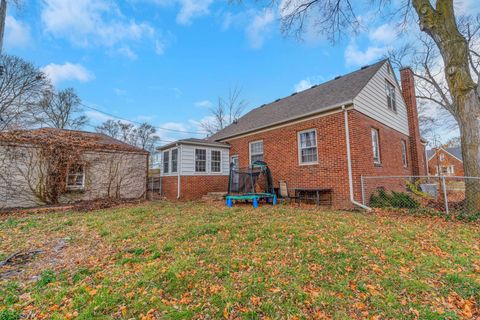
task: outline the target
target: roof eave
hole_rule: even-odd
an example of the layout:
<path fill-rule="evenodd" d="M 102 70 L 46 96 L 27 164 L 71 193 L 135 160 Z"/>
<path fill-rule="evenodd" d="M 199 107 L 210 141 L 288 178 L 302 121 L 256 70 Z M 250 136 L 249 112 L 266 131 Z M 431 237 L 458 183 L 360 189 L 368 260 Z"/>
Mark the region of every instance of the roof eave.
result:
<path fill-rule="evenodd" d="M 211 147 L 224 148 L 228 148 L 232 147 L 226 144 L 224 145 L 220 145 L 217 143 L 199 142 L 183 141 L 179 141 L 181 140 L 162 146 L 156 148 L 157 151 L 161 151 L 172 148 L 173 147 L 181 145 L 203 146 Z"/>
<path fill-rule="evenodd" d="M 326 113 L 333 110 L 341 108 L 344 106 L 348 106 L 353 105 L 353 99 L 337 104 L 335 104 L 321 110 L 317 110 L 299 116 L 293 117 L 257 128 L 248 130 L 215 140 L 216 141 L 220 142 L 234 138 L 243 135 L 266 129 L 273 127 L 291 122 L 312 116 L 319 115 Z"/>

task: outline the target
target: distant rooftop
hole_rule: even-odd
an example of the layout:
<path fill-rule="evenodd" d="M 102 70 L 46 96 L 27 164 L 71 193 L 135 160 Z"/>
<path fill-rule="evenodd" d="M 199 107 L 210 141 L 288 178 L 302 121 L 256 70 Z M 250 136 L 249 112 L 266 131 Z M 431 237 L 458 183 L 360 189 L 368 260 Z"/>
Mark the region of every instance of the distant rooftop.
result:
<path fill-rule="evenodd" d="M 133 152 L 144 153 L 149 153 L 141 148 L 138 148 L 113 138 L 101 133 L 88 132 L 84 131 L 60 129 L 54 128 L 39 128 L 41 129 L 23 130 L 14 130 L 12 131 L 0 132 L 0 143 L 14 143 L 38 145 L 47 144 L 51 142 L 69 144 L 78 146 L 84 149 L 95 150 L 113 150 Z"/>

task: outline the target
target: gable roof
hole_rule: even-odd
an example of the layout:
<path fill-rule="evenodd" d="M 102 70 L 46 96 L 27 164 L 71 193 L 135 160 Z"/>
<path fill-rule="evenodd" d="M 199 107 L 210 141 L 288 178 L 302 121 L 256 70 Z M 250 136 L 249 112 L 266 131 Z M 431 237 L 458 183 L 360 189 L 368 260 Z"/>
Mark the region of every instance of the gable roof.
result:
<path fill-rule="evenodd" d="M 96 150 L 100 151 L 104 150 L 115 151 L 113 150 L 148 154 L 148 152 L 101 133 L 51 128 L 39 128 L 41 129 L 23 130 L 16 130 L 4 132 L 0 132 L 0 144 L 5 143 L 15 143 L 37 145 L 47 144 L 51 142 L 67 145 L 74 145 L 86 150 Z"/>
<path fill-rule="evenodd" d="M 252 110 L 222 130 L 211 136 L 208 140 L 217 141 L 238 135 L 254 131 L 274 125 L 287 122 L 304 117 L 326 111 L 334 107 L 339 107 L 345 104 L 351 104 L 353 100 L 367 84 L 370 80 L 388 60 L 384 59 L 372 65 L 360 68 L 361 69 L 318 85 L 314 86 L 309 89 L 275 101 Z"/>
<path fill-rule="evenodd" d="M 440 150 L 443 150 L 450 154 L 459 160 L 463 162 L 463 159 L 461 147 L 456 147 L 444 148 L 442 147 L 438 149 Z M 427 150 L 427 155 L 429 161 L 434 155 L 437 150 L 437 149 L 429 149 L 431 150 Z"/>
<path fill-rule="evenodd" d="M 185 139 L 181 139 L 163 146 L 162 146 L 156 149 L 162 151 L 168 149 L 178 144 L 196 145 L 205 146 L 217 147 L 224 148 L 230 148 L 230 145 L 221 142 L 211 141 L 206 139 L 192 138 L 189 138 Z"/>

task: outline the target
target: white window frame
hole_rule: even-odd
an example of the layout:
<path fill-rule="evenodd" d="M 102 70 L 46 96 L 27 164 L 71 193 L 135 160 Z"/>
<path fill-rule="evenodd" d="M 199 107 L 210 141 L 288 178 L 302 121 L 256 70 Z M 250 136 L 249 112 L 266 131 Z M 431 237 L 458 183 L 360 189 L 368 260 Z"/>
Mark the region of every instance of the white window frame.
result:
<path fill-rule="evenodd" d="M 172 149 L 170 153 L 170 168 L 171 173 L 177 173 L 178 171 L 178 163 L 179 151 L 177 147 L 176 149 Z M 175 150 L 176 154 L 176 167 L 174 171 L 174 169 L 173 162 L 174 164 L 173 158 L 173 154 Z"/>
<path fill-rule="evenodd" d="M 403 165 L 406 169 L 408 166 L 408 161 L 407 148 L 407 144 L 406 140 L 402 139 L 401 142 L 402 159 Z"/>
<path fill-rule="evenodd" d="M 439 157 L 439 161 L 443 162 L 444 160 L 445 162 L 445 153 L 441 152 L 443 153 L 440 153 Z"/>
<path fill-rule="evenodd" d="M 162 152 L 162 170 L 164 174 L 168 174 L 170 171 L 170 150 L 167 150 Z M 167 161 L 165 161 L 165 156 L 167 153 Z M 167 170 L 165 170 L 165 163 L 167 166 Z"/>
<path fill-rule="evenodd" d="M 392 111 L 395 112 L 397 112 L 396 96 L 396 87 L 390 81 L 386 79 L 385 82 L 385 87 L 387 99 L 387 108 Z"/>
<path fill-rule="evenodd" d="M 375 165 L 381 165 L 381 159 L 380 140 L 380 134 L 379 129 L 372 127 L 371 130 L 372 151 L 373 157 L 373 161 Z M 376 136 L 376 142 L 374 139 L 374 131 Z M 375 154 L 375 150 L 377 150 L 377 155 Z"/>
<path fill-rule="evenodd" d="M 207 158 L 208 153 L 206 148 L 195 148 L 194 151 L 194 169 L 195 173 L 208 173 L 208 156 Z M 205 151 L 205 160 L 200 160 L 205 162 L 205 170 L 203 171 L 198 171 L 197 168 L 197 150 L 200 150 Z"/>
<path fill-rule="evenodd" d="M 222 173 L 222 152 L 221 150 L 217 150 L 211 149 L 210 152 L 210 172 L 213 173 Z M 214 162 L 218 162 L 219 167 L 219 171 L 214 171 L 213 168 L 213 162 L 214 164 L 213 158 L 213 154 L 214 152 L 218 152 L 219 154 L 219 160 Z"/>
<path fill-rule="evenodd" d="M 314 127 L 313 129 L 308 129 L 297 132 L 297 149 L 299 165 L 311 165 L 318 164 L 318 138 L 317 131 Z M 306 162 L 302 162 L 302 158 L 301 135 L 304 133 L 308 133 L 309 132 L 314 132 L 315 134 L 315 145 L 316 157 L 316 161 Z M 312 147 L 307 147 L 303 149 L 307 149 Z"/>
<path fill-rule="evenodd" d="M 81 163 L 79 164 L 73 164 L 79 166 L 82 168 L 82 172 L 80 174 L 78 173 L 71 174 L 70 172 L 70 168 L 69 171 L 67 173 L 66 182 L 66 186 L 67 190 L 83 190 L 85 187 L 85 172 L 86 174 L 85 168 L 85 164 Z M 82 176 L 82 184 L 80 185 L 69 185 L 68 181 L 70 176 L 74 176 L 76 182 L 76 177 L 78 176 Z"/>
<path fill-rule="evenodd" d="M 251 166 L 252 164 L 252 156 L 256 156 L 261 154 L 264 162 L 265 157 L 264 146 L 264 141 L 262 140 L 255 140 L 257 141 L 253 141 L 249 142 L 249 162 Z M 262 144 L 262 152 L 260 153 L 252 153 L 252 145 L 261 142 Z"/>

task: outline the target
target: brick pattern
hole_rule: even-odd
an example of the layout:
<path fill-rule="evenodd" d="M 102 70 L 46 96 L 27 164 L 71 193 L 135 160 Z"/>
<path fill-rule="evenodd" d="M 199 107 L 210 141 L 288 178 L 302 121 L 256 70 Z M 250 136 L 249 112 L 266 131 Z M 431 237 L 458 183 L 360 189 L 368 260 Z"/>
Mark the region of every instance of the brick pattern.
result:
<path fill-rule="evenodd" d="M 418 118 L 418 113 L 416 99 L 415 87 L 413 71 L 409 68 L 405 68 L 400 71 L 401 78 L 402 94 L 406 103 L 409 126 L 410 144 L 412 164 L 412 175 L 426 175 L 426 168 L 425 151 L 424 146 L 421 142 L 421 139 Z"/>
<path fill-rule="evenodd" d="M 439 149 L 435 154 L 428 162 L 428 169 L 430 175 L 436 175 L 437 172 L 436 167 L 439 166 L 449 166 L 454 165 L 454 172 L 452 176 L 464 176 L 463 162 L 453 156 L 449 153 L 444 151 L 445 150 Z M 440 153 L 445 155 L 443 161 L 440 160 Z M 446 174 L 441 174 L 444 175 Z"/>
<path fill-rule="evenodd" d="M 180 200 L 196 200 L 200 199 L 209 192 L 227 192 L 228 186 L 228 176 L 221 175 L 223 176 L 180 176 Z M 177 188 L 178 176 L 168 176 L 166 177 L 162 177 L 162 195 L 169 199 L 177 199 Z"/>
<path fill-rule="evenodd" d="M 264 149 L 264 159 L 270 167 L 273 177 L 274 187 L 279 187 L 279 180 L 286 181 L 290 193 L 297 187 L 313 187 L 332 188 L 334 205 L 340 207 L 348 206 L 348 176 L 344 126 L 343 126 L 343 113 L 337 113 L 272 130 L 227 141 L 231 146 L 230 155 L 238 155 L 241 168 L 249 165 L 249 142 L 263 139 Z M 298 151 L 298 132 L 309 129 L 317 129 L 318 164 L 308 165 L 300 165 Z"/>
<path fill-rule="evenodd" d="M 361 201 L 361 176 L 400 176 L 411 175 L 413 170 L 412 165 L 412 158 L 409 137 L 362 114 L 356 111 L 349 111 L 349 121 L 350 139 L 352 159 L 352 171 L 354 187 L 355 200 Z M 371 130 L 373 127 L 379 131 L 379 140 L 381 165 L 374 164 L 373 157 L 373 152 L 371 136 Z M 386 179 L 382 181 L 377 180 L 385 185 L 381 185 L 389 190 L 399 190 L 404 189 L 405 185 L 399 186 L 396 180 L 394 185 L 389 185 L 390 181 Z M 407 166 L 405 167 L 403 163 L 401 142 L 403 139 L 407 144 Z"/>

